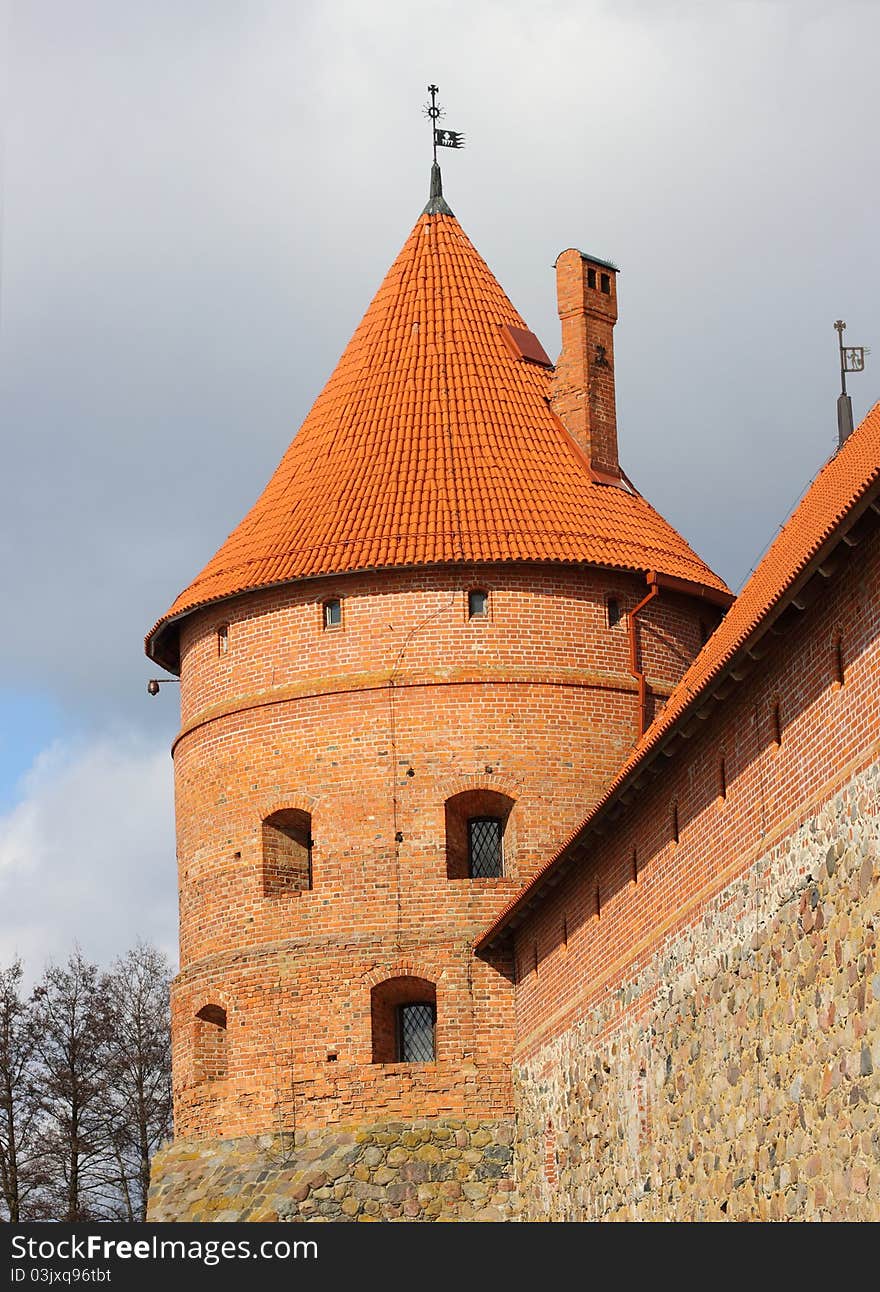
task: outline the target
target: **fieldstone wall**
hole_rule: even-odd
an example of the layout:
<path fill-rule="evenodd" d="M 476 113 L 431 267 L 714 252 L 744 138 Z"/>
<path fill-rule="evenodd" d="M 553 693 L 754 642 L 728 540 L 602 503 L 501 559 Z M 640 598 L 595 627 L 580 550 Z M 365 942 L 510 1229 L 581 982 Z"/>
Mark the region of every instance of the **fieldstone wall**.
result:
<path fill-rule="evenodd" d="M 500 1221 L 515 1218 L 519 1203 L 512 1176 L 513 1121 L 491 1123 L 446 1119 L 426 1119 L 408 1123 L 385 1123 L 354 1128 L 310 1131 L 297 1135 L 295 1146 L 290 1136 L 227 1140 L 176 1141 L 161 1151 L 153 1161 L 148 1221 L 176 1221 Z"/>
<path fill-rule="evenodd" d="M 874 763 L 711 903 L 698 922 L 643 956 L 632 975 L 589 1014 L 517 1067 L 517 1173 L 524 1220 L 880 1220 L 880 968 L 876 946 L 880 906 L 880 769 Z"/>

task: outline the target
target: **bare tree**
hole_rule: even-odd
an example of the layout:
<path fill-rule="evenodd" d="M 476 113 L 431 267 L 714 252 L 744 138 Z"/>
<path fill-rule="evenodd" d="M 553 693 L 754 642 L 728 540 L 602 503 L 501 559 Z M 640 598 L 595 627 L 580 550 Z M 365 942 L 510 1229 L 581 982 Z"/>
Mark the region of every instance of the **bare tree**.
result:
<path fill-rule="evenodd" d="M 21 995 L 23 970 L 19 959 L 0 969 L 0 1198 L 8 1221 L 15 1223 L 25 1220 L 43 1218 L 45 1214 L 40 1204 L 39 1188 L 46 1182 L 41 1167 L 40 1103 L 34 1084 L 35 1031 L 31 1003 Z"/>
<path fill-rule="evenodd" d="M 37 1031 L 35 1043 L 41 1109 L 45 1126 L 45 1161 L 50 1179 L 46 1189 L 53 1217 L 64 1222 L 98 1219 L 107 1214 L 106 1195 L 107 1126 L 105 1105 L 108 1079 L 108 1014 L 99 983 L 97 966 L 86 961 L 77 947 L 64 966 L 49 966 L 33 994 L 33 1007 Z"/>
<path fill-rule="evenodd" d="M 100 984 L 108 1023 L 105 1111 L 110 1178 L 118 1193 L 120 1218 L 135 1221 L 145 1220 L 152 1153 L 171 1135 L 172 1109 L 170 1062 L 169 989 L 171 970 L 167 959 L 154 947 L 140 941 L 125 957 L 116 960 Z"/>

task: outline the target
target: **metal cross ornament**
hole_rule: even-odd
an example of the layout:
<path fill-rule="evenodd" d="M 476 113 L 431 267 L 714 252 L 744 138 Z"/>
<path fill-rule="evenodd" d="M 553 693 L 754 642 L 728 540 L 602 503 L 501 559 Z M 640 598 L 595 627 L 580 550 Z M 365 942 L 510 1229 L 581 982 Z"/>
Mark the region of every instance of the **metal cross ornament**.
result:
<path fill-rule="evenodd" d="M 840 447 L 853 431 L 853 417 L 851 400 L 846 388 L 846 374 L 864 371 L 865 365 L 865 355 L 870 352 L 864 346 L 845 346 L 843 336 L 846 326 L 845 321 L 838 319 L 833 326 L 838 333 L 841 382 L 841 393 L 837 400 L 838 422 L 838 438 Z"/>
<path fill-rule="evenodd" d="M 433 83 L 427 87 L 431 98 L 430 104 L 426 104 L 423 110 L 432 123 L 433 147 L 433 159 L 435 164 L 437 160 L 437 147 L 464 148 L 464 133 L 438 128 L 437 122 L 444 115 L 444 111 L 437 102 L 438 86 Z"/>
<path fill-rule="evenodd" d="M 842 393 L 846 394 L 845 374 L 864 371 L 865 363 L 866 348 L 861 346 L 845 346 L 843 335 L 847 324 L 842 320 L 837 320 L 834 325 L 839 337 L 839 345 L 842 386 Z"/>

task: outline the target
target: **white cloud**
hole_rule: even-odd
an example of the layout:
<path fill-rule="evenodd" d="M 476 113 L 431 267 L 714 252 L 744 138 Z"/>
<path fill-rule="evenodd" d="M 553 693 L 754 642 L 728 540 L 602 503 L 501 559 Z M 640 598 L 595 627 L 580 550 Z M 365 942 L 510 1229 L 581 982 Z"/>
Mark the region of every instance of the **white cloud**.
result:
<path fill-rule="evenodd" d="M 48 959 L 64 960 L 76 940 L 87 957 L 107 964 L 141 937 L 154 942 L 176 963 L 176 890 L 171 761 L 167 752 L 130 733 L 107 733 L 87 743 L 55 743 L 40 754 L 23 782 L 21 801 L 0 820 L 0 964 L 20 954 L 30 979 L 37 977 Z"/>

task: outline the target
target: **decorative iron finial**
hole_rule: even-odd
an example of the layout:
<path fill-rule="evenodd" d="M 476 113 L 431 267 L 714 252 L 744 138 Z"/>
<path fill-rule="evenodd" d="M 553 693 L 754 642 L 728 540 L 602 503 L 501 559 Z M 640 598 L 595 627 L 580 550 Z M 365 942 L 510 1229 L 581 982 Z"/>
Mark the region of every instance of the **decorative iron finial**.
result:
<path fill-rule="evenodd" d="M 463 133 L 438 128 L 437 121 L 446 114 L 437 101 L 439 87 L 433 83 L 427 87 L 432 100 L 422 108 L 425 115 L 431 121 L 433 157 L 429 200 L 422 214 L 435 214 L 439 213 L 453 215 L 445 201 L 442 192 L 442 179 L 439 165 L 437 161 L 437 147 L 464 148 Z"/>
<path fill-rule="evenodd" d="M 846 326 L 845 321 L 838 319 L 833 328 L 838 332 L 840 361 L 841 393 L 837 402 L 839 447 L 843 444 L 853 430 L 853 416 L 851 399 L 846 390 L 846 373 L 859 372 L 864 371 L 866 348 L 857 346 L 844 346 L 843 336 Z"/>

